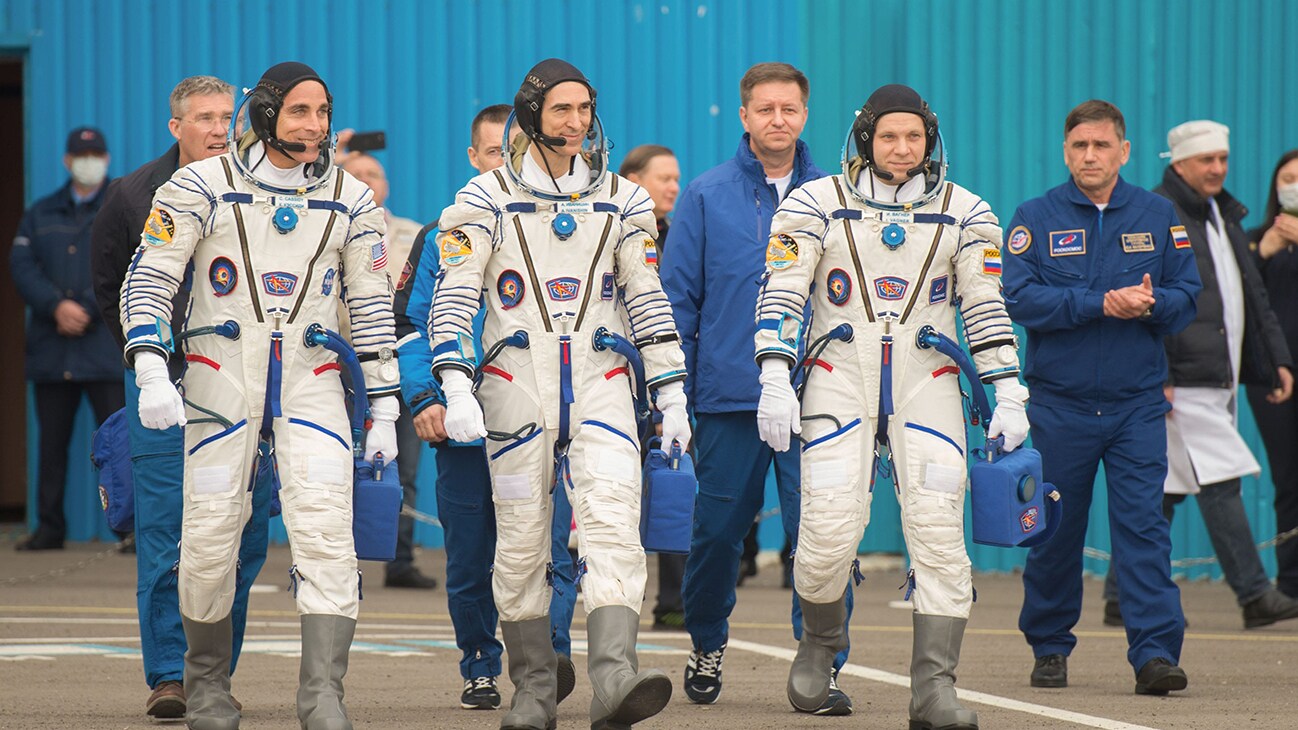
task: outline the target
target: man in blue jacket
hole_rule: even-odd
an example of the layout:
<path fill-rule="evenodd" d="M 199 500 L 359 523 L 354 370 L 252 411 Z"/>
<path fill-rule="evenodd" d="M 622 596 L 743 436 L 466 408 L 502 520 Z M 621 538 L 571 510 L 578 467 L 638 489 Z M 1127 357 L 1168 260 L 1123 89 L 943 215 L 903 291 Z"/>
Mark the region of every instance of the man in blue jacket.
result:
<path fill-rule="evenodd" d="M 694 644 L 685 672 L 685 690 L 692 703 L 713 704 L 721 691 L 721 667 L 728 636 L 728 618 L 736 602 L 735 586 L 744 539 L 763 503 L 766 474 L 774 460 L 784 530 L 795 546 L 799 508 L 799 456 L 796 450 L 777 454 L 758 437 L 759 371 L 752 357 L 755 328 L 753 310 L 765 264 L 765 250 L 775 209 L 793 188 L 826 175 L 811 159 L 809 148 L 798 138 L 807 120 L 808 80 L 799 70 L 785 63 L 760 63 L 749 69 L 740 81 L 740 118 L 745 130 L 735 157 L 693 179 L 679 199 L 663 258 L 662 281 L 671 303 L 686 359 L 688 402 L 694 406 L 699 491 L 694 532 L 683 584 L 685 622 Z M 851 700 L 834 685 L 825 705 L 815 714 L 850 714 Z M 795 594 L 792 620 L 795 638 L 800 635 L 802 621 Z M 835 661 L 836 670 L 846 661 L 846 649 Z"/>
<path fill-rule="evenodd" d="M 15 546 L 19 551 L 63 549 L 66 526 L 64 499 L 70 438 L 83 397 L 89 397 L 97 426 L 124 405 L 120 351 L 100 318 L 91 283 L 90 236 L 92 223 L 104 200 L 109 153 L 100 130 L 83 126 L 68 134 L 64 163 L 71 177 L 59 190 L 35 202 L 21 220 L 11 252 L 12 273 L 19 293 L 30 309 L 26 335 L 26 376 L 33 382 L 39 434 L 38 526 L 35 532 Z"/>
<path fill-rule="evenodd" d="M 417 239 L 396 285 L 394 305 L 403 398 L 414 417 L 414 427 L 419 438 L 434 444 L 437 476 L 435 485 L 438 515 L 443 527 L 447 559 L 446 582 L 448 606 L 458 646 L 463 653 L 460 668 L 464 683 L 460 706 L 465 709 L 496 709 L 502 701 L 497 686 L 503 648 L 496 636 L 498 615 L 493 596 L 491 570 L 495 552 L 496 524 L 486 454 L 481 444 L 461 444 L 448 441 L 444 426 L 445 401 L 431 373 L 432 353 L 428 339 L 429 312 L 440 265 L 437 247 L 423 245 L 435 233 L 436 223 L 426 226 Z M 562 701 L 575 686 L 575 669 L 571 659 L 570 630 L 576 596 L 572 558 L 566 547 L 573 514 L 563 489 L 556 489 L 552 531 L 553 593 L 550 610 L 553 645 L 559 657 L 557 700 Z M 503 165 L 502 140 L 512 107 L 502 104 L 483 108 L 472 122 L 469 162 L 480 174 Z M 475 350 L 481 353 L 482 315 L 474 322 Z"/>
<path fill-rule="evenodd" d="M 1092 100 L 1073 108 L 1065 123 L 1064 157 L 1072 179 L 1019 207 L 1008 229 L 1003 281 L 1007 310 L 1028 333 L 1025 374 L 1032 394 L 1029 416 L 1034 442 L 1043 458 L 1043 478 L 1059 487 L 1067 517 L 1052 540 L 1030 550 L 1024 574 L 1025 597 L 1019 624 L 1037 659 L 1029 682 L 1036 687 L 1067 687 L 1067 657 L 1077 642 L 1072 630 L 1080 615 L 1082 595 L 1082 551 L 1097 465 L 1104 461 L 1112 538 L 1129 647 L 1128 659 L 1136 673 L 1135 693 L 1161 695 L 1187 687 L 1187 675 L 1178 665 L 1184 630 L 1179 590 L 1171 579 L 1169 526 L 1161 511 L 1163 485 L 1167 470 L 1164 384 L 1168 371 L 1163 338 L 1186 327 L 1194 317 L 1200 282 L 1190 241 L 1168 200 L 1122 181 L 1118 173 L 1131 152 L 1121 111 L 1108 102 Z"/>

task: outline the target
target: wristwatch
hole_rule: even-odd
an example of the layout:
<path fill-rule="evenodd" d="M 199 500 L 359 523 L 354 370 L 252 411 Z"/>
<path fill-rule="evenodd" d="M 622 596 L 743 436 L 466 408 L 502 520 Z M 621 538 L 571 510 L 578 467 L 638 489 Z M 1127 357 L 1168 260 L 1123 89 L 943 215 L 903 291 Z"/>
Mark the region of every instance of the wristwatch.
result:
<path fill-rule="evenodd" d="M 1139 320 L 1148 320 L 1152 318 L 1153 314 L 1153 309 L 1154 305 L 1151 305 L 1139 315 Z"/>

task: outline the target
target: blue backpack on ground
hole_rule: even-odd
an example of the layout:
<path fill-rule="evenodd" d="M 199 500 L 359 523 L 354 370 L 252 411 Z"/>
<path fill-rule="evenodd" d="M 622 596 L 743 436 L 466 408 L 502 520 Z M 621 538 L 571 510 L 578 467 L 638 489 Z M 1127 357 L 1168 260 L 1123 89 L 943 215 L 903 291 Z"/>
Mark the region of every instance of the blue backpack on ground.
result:
<path fill-rule="evenodd" d="M 651 447 L 644 466 L 640 529 L 642 545 L 647 552 L 675 554 L 688 554 L 693 530 L 694 512 L 698 484 L 691 456 L 681 451 L 679 444 L 674 443 L 669 455 L 660 449 Z"/>
<path fill-rule="evenodd" d="M 110 528 L 119 533 L 134 533 L 133 477 L 128 423 L 124 408 L 113 413 L 93 434 L 91 452 L 92 463 L 98 471 L 99 495 Z"/>

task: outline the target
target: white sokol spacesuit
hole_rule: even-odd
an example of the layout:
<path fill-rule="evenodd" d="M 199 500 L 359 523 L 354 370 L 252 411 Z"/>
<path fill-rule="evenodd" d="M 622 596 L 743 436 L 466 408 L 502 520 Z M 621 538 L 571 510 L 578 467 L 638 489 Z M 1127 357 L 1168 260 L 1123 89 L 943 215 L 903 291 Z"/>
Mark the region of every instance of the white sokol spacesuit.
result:
<path fill-rule="evenodd" d="M 551 489 L 567 488 L 576 521 L 590 652 L 593 726 L 622 728 L 659 711 L 670 696 L 670 681 L 659 672 L 639 672 L 633 641 L 646 582 L 645 554 L 639 540 L 641 458 L 633 398 L 633 371 L 620 353 L 596 347 L 595 334 L 602 330 L 622 335 L 639 349 L 649 390 L 657 391 L 659 407 L 684 419 L 684 363 L 670 307 L 657 275 L 655 204 L 644 189 L 606 170 L 607 159 L 593 106 L 594 90 L 575 67 L 554 58 L 532 69 L 516 102 L 522 134 L 504 167 L 473 178 L 441 216 L 437 246 L 443 266 L 429 317 L 434 369 L 447 391 L 447 431 L 456 439 L 458 415 L 477 410 L 470 396 L 457 397 L 451 387 L 478 368 L 482 378 L 477 394 L 488 437 L 487 448 L 497 520 L 493 588 L 516 692 L 502 727 L 554 727 L 553 650 L 549 638 Z M 539 132 L 539 114 L 547 93 L 571 80 L 589 88 L 596 153 L 574 156 L 560 177 L 540 168 L 530 144 L 556 145 Z M 487 307 L 482 342 L 497 355 L 486 365 L 473 350 L 472 322 L 480 306 Z M 522 331 L 527 345 L 491 346 Z"/>
<path fill-rule="evenodd" d="M 357 617 L 357 564 L 351 534 L 352 442 L 337 358 L 326 348 L 306 345 L 305 330 L 314 323 L 338 332 L 338 298 L 344 295 L 350 312 L 354 347 L 360 355 L 391 355 L 395 342 L 389 281 L 381 261 L 385 221 L 368 188 L 339 168 L 328 183 L 294 201 L 297 226 L 286 234 L 277 232 L 273 218 L 282 202 L 242 179 L 228 154 L 188 165 L 157 191 L 152 219 L 161 235 L 146 234 L 123 286 L 123 327 L 128 333 L 128 357 L 141 348 L 166 349 L 157 327 L 169 317 L 171 299 L 192 261 L 192 294 L 188 330 L 234 321 L 240 326 L 237 340 L 217 335 L 190 337 L 184 343 L 188 365 L 182 383 L 185 398 L 193 407 L 185 431 L 185 504 L 179 578 L 180 605 L 183 615 L 207 623 L 229 614 L 232 606 L 240 531 L 251 510 L 250 480 L 264 419 L 272 418 L 284 520 L 294 552 L 299 612 Z M 368 358 L 362 365 L 371 398 L 398 392 L 396 365 Z M 194 421 L 210 410 L 233 425 Z"/>
<path fill-rule="evenodd" d="M 876 465 L 887 471 L 889 452 L 912 569 L 910 579 L 915 615 L 968 619 L 972 596 L 971 567 L 965 548 L 963 518 L 968 467 L 962 401 L 956 364 L 935 349 L 917 346 L 917 335 L 926 325 L 955 340 L 957 308 L 981 380 L 1008 385 L 998 400 L 1001 409 L 1016 410 L 1014 431 L 1027 431 L 1021 417 L 1026 391 L 1018 382 L 1017 344 L 1000 292 L 1000 226 L 987 203 L 934 170 L 932 175 L 916 174 L 898 185 L 886 182 L 859 156 L 844 162 L 845 173 L 807 183 L 789 195 L 774 217 L 767 254 L 767 278 L 758 301 L 756 351 L 771 392 L 788 387 L 788 365 L 796 363 L 805 303 L 810 299 L 812 315 L 806 337 L 812 343 L 847 324 L 849 339 L 828 338 L 807 353 L 801 411 L 801 517 L 794 569 L 796 587 L 813 622 L 823 606 L 842 606 L 843 576 L 849 571 L 868 520 Z M 911 90 L 903 101 L 875 113 L 874 120 L 891 111 L 910 111 L 928 122 L 927 108 Z M 791 674 L 790 699 L 814 707 L 822 677 L 798 687 Z M 833 653 L 828 645 L 819 659 L 827 672 Z M 870 97 L 876 111 L 889 97 Z M 825 627 L 842 626 L 829 616 Z"/>

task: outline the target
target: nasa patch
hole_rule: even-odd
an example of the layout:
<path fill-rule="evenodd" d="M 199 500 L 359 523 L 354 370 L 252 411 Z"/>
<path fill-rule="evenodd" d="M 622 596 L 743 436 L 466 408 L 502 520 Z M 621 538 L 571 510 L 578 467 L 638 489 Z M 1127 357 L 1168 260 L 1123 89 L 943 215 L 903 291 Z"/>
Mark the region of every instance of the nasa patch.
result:
<path fill-rule="evenodd" d="M 238 278 L 237 269 L 232 261 L 225 257 L 217 257 L 211 263 L 209 269 L 209 280 L 215 296 L 222 297 L 231 293 L 236 287 Z"/>
<path fill-rule="evenodd" d="M 321 292 L 323 296 L 328 296 L 331 294 L 336 273 L 334 269 L 329 268 L 324 275 L 322 282 L 322 288 Z"/>
<path fill-rule="evenodd" d="M 949 286 L 948 288 L 949 280 L 947 275 L 943 275 L 933 279 L 930 284 L 929 298 L 928 299 L 929 304 L 939 304 L 944 302 L 948 299 Z"/>
<path fill-rule="evenodd" d="M 902 299 L 908 287 L 908 281 L 897 277 L 887 276 L 874 279 L 874 286 L 878 297 L 883 300 L 893 301 Z"/>
<path fill-rule="evenodd" d="M 154 208 L 146 221 L 143 234 L 145 242 L 154 246 L 164 246 L 171 243 L 175 232 L 174 222 L 169 214 L 160 208 Z"/>
<path fill-rule="evenodd" d="M 770 238 L 766 252 L 766 263 L 772 269 L 779 270 L 787 268 L 797 262 L 798 256 L 798 244 L 792 237 L 786 234 L 778 234 Z"/>
<path fill-rule="evenodd" d="M 548 280 L 546 283 L 547 290 L 550 298 L 555 301 L 569 301 L 577 298 L 580 286 L 580 280 L 574 277 L 561 277 Z"/>
<path fill-rule="evenodd" d="M 459 229 L 454 229 L 441 235 L 438 240 L 438 252 L 441 262 L 448 266 L 456 266 L 461 264 L 472 255 L 472 246 L 469 236 Z"/>
<path fill-rule="evenodd" d="M 1015 255 L 1019 255 L 1027 251 L 1032 242 L 1031 232 L 1024 226 L 1017 226 L 1011 232 L 1007 240 L 1007 247 L 1010 253 Z"/>
<path fill-rule="evenodd" d="M 1052 257 L 1076 255 L 1084 255 L 1086 251 L 1085 230 L 1079 229 L 1050 232 L 1050 248 L 1049 253 Z"/>
<path fill-rule="evenodd" d="M 497 282 L 497 291 L 503 309 L 511 309 L 519 304 L 523 297 L 525 290 L 523 279 L 517 271 L 507 270 L 500 275 Z"/>
<path fill-rule="evenodd" d="M 297 276 L 286 272 L 268 272 L 261 275 L 264 289 L 267 294 L 274 296 L 286 296 L 291 295 L 297 282 Z"/>
<path fill-rule="evenodd" d="M 835 305 L 842 306 L 847 303 L 851 295 L 852 285 L 850 276 L 844 270 L 835 268 L 829 272 L 826 282 L 826 295 L 829 301 Z"/>
<path fill-rule="evenodd" d="M 615 275 L 611 272 L 603 274 L 601 282 L 601 291 L 600 296 L 601 300 L 613 300 L 615 293 Z"/>

